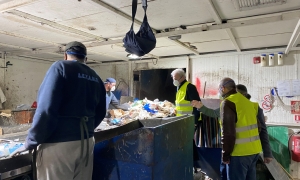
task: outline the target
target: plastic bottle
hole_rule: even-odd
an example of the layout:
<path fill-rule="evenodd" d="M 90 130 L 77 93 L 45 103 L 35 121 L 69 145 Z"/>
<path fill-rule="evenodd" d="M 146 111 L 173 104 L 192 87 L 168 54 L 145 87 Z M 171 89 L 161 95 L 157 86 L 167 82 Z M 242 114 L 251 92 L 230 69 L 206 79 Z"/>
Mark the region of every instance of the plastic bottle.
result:
<path fill-rule="evenodd" d="M 269 66 L 274 66 L 275 65 L 274 54 L 269 54 Z"/>
<path fill-rule="evenodd" d="M 282 65 L 280 66 L 284 65 L 283 58 L 283 54 L 284 53 L 280 52 L 278 54 L 278 65 Z"/>
<path fill-rule="evenodd" d="M 266 55 L 267 54 L 261 54 L 261 66 L 263 67 L 267 66 Z"/>

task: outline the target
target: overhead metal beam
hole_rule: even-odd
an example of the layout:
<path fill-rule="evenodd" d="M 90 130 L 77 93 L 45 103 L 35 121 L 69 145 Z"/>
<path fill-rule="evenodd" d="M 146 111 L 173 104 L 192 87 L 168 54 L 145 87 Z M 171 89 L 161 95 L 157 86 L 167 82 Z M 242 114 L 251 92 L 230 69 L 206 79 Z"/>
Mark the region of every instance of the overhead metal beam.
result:
<path fill-rule="evenodd" d="M 128 20 L 132 21 L 132 17 L 129 15 L 110 5 L 100 0 L 91 0 L 94 2 L 112 12 L 121 16 L 122 17 L 123 17 Z M 135 23 L 139 25 L 143 24 L 142 23 L 142 22 L 136 19 L 135 18 Z"/>
<path fill-rule="evenodd" d="M 83 36 L 92 38 L 93 40 L 97 40 L 101 39 L 102 40 L 107 40 L 103 38 L 102 37 L 93 35 L 70 27 L 64 26 L 54 22 L 37 17 L 17 10 L 13 10 L 8 12 L 8 13 L 29 19 L 43 24 L 47 24 L 50 26 L 63 31 L 68 31 L 68 32 Z M 43 49 L 41 49 L 33 50 L 29 52 L 22 52 L 22 54 L 33 54 L 50 53 L 57 52 L 60 50 L 64 51 L 65 49 L 64 45 L 49 41 L 37 38 L 19 34 L 0 30 L 0 34 L 4 34 L 10 36 L 16 37 L 33 41 L 53 45 L 58 47 Z M 90 53 L 107 56 L 116 58 L 116 57 L 95 51 L 89 50 Z M 12 54 L 17 55 L 17 52 Z M 126 58 L 122 59 L 125 60 L 125 59 Z"/>
<path fill-rule="evenodd" d="M 29 40 L 31 41 L 43 43 L 55 46 L 56 47 L 50 48 L 41 48 L 33 49 L 17 46 L 1 43 L 0 44 L 6 47 L 11 47 L 17 49 L 28 50 L 28 52 L 22 52 L 18 53 L 14 52 L 15 53 L 9 53 L 9 54 L 14 56 L 21 55 L 41 54 L 42 53 L 53 53 L 61 51 L 64 51 L 65 46 L 62 44 L 57 43 L 41 39 L 29 36 L 23 35 L 17 33 L 5 31 L 0 30 L 0 34 L 6 35 L 23 39 Z M 114 56 L 110 55 L 96 51 L 89 50 L 88 52 L 90 53 L 107 56 L 117 58 Z M 121 59 L 124 60 L 128 60 L 125 58 Z M 120 59 L 119 56 L 118 59 Z"/>
<path fill-rule="evenodd" d="M 3 12 L 15 9 L 25 5 L 27 5 L 36 1 L 38 0 L 11 0 L 11 1 L 4 3 L 0 5 L 0 12 Z"/>
<path fill-rule="evenodd" d="M 227 30 L 226 28 L 226 31 L 232 43 L 238 52 L 241 52 L 241 50 L 238 44 L 237 43 L 237 42 L 234 35 L 233 36 L 232 30 L 228 28 Z"/>
<path fill-rule="evenodd" d="M 106 41 L 106 39 L 100 36 L 97 36 L 80 30 L 63 25 L 60 24 L 52 21 L 35 16 L 32 15 L 18 10 L 10 10 L 12 11 L 7 11 L 7 13 L 28 19 L 32 21 L 40 23 L 44 25 L 47 25 L 53 28 L 58 29 L 62 31 L 74 34 L 79 35 L 90 38 L 95 40 L 102 41 Z"/>
<path fill-rule="evenodd" d="M 94 2 L 112 12 L 117 14 L 122 17 L 123 17 L 128 20 L 132 21 L 132 19 L 131 15 L 129 15 L 108 4 L 104 2 L 101 0 L 91 0 Z M 198 55 L 200 53 L 186 45 L 178 40 L 172 40 L 168 39 L 168 40 L 173 41 L 178 44 L 182 47 L 195 54 L 197 52 Z M 143 24 L 142 23 L 142 22 L 136 19 L 135 18 L 135 23 L 139 25 Z M 156 33 L 157 30 L 153 28 L 151 29 Z M 86 47 L 93 47 L 95 46 L 90 46 L 90 44 Z M 121 42 L 118 43 L 122 43 L 122 39 Z M 90 43 L 93 44 L 95 43 Z"/>
<path fill-rule="evenodd" d="M 222 20 L 212 1 L 210 0 L 205 0 L 207 4 L 207 6 L 214 20 L 217 24 L 222 24 Z M 241 52 L 241 50 L 233 34 L 231 29 L 229 28 L 227 28 L 226 31 L 232 43 L 238 52 Z"/>
<path fill-rule="evenodd" d="M 214 5 L 211 0 L 205 0 L 210 13 L 212 16 L 214 20 L 217 24 L 222 24 L 222 20 L 217 11 Z"/>
<path fill-rule="evenodd" d="M 32 49 L 24 47 L 12 45 L 3 43 L 0 43 L 0 46 L 13 48 L 16 49 L 22 50 L 31 51 Z"/>
<path fill-rule="evenodd" d="M 38 49 L 34 48 L 30 48 L 19 46 L 9 44 L 1 43 L 0 42 L 0 46 L 13 48 L 17 50 L 24 50 L 27 52 L 7 52 L 8 55 L 13 56 L 26 55 L 43 54 L 43 53 L 55 55 L 62 55 L 64 52 L 65 51 L 64 46 L 58 46 L 59 44 L 58 45 L 57 43 L 57 47 L 45 48 Z M 96 51 L 88 50 L 88 53 L 92 53 L 97 55 L 101 55 L 111 57 L 117 58 L 116 57 L 108 54 L 102 53 Z M 124 57 L 122 60 L 129 60 Z M 53 44 L 52 42 L 51 44 Z M 120 59 L 119 57 L 118 59 Z"/>
<path fill-rule="evenodd" d="M 18 57 L 27 58 L 33 60 L 40 60 L 45 61 L 54 62 L 57 60 L 44 58 L 31 56 L 22 55 L 18 55 Z"/>
<path fill-rule="evenodd" d="M 289 42 L 287 47 L 285 51 L 285 54 L 288 54 L 293 47 L 296 47 L 299 41 L 300 29 L 300 19 L 299 19 L 297 24 L 294 30 Z"/>
<path fill-rule="evenodd" d="M 62 45 L 57 43 L 41 39 L 29 36 L 23 35 L 13 32 L 4 31 L 0 30 L 0 34 L 6 35 L 10 36 L 24 39 L 37 42 L 43 43 L 56 46 L 62 46 Z"/>
<path fill-rule="evenodd" d="M 182 42 L 178 40 L 172 40 L 173 42 L 182 47 L 186 49 L 187 50 L 188 50 L 194 54 L 197 55 L 201 54 L 199 52 L 189 47 L 185 44 Z"/>
<path fill-rule="evenodd" d="M 290 11 L 288 12 L 271 14 L 248 18 L 243 18 L 232 20 L 228 20 L 227 23 L 222 24 L 218 25 L 214 25 L 208 26 L 205 24 L 201 25 L 203 26 L 207 26 L 208 27 L 206 28 L 200 27 L 183 29 L 181 30 L 176 30 L 168 32 L 164 32 L 155 34 L 155 38 L 160 38 L 179 35 L 195 33 L 197 33 L 205 31 L 211 31 L 223 29 L 233 28 L 240 27 L 244 27 L 253 25 L 257 25 L 261 24 L 278 22 L 300 18 L 300 11 L 298 10 L 296 11 Z M 86 43 L 87 47 L 92 47 L 106 45 L 121 43 L 123 42 L 121 38 L 117 40 L 110 40 L 103 42 L 96 42 L 87 44 Z"/>

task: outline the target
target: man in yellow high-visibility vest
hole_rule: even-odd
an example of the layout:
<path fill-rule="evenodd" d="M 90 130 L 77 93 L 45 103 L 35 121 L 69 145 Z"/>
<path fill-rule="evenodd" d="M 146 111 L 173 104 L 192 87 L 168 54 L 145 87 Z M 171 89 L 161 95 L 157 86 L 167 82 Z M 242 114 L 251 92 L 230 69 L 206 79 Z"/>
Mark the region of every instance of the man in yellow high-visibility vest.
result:
<path fill-rule="evenodd" d="M 219 91 L 224 99 L 221 103 L 220 110 L 220 115 L 222 126 L 222 160 L 225 165 L 227 163 L 228 179 L 235 180 L 256 180 L 256 163 L 258 159 L 259 154 L 262 150 L 261 142 L 259 135 L 257 118 L 256 118 L 258 111 L 258 106 L 250 101 L 243 95 L 236 91 L 236 84 L 231 78 L 225 78 L 220 81 L 219 87 Z"/>
<path fill-rule="evenodd" d="M 264 162 L 266 163 L 270 163 L 271 162 L 273 158 L 272 151 L 270 146 L 268 133 L 267 128 L 264 117 L 263 110 L 259 107 L 258 106 L 258 111 L 257 118 L 261 126 L 261 129 L 259 133 L 260 138 L 262 146 L 264 158 Z M 191 103 L 193 107 L 195 107 L 201 112 L 205 115 L 210 116 L 208 117 L 220 118 L 220 108 L 215 109 L 211 109 L 203 105 L 201 101 L 194 101 Z M 240 93 L 246 97 L 249 101 L 251 99 L 251 95 L 249 94 L 248 93 L 246 86 L 241 84 L 237 84 L 239 85 L 236 85 L 236 91 Z M 221 180 L 227 180 L 227 172 L 226 167 L 227 166 L 222 163 L 221 162 L 220 169 Z M 254 103 L 256 102 L 251 102 Z"/>
<path fill-rule="evenodd" d="M 176 69 L 171 73 L 173 80 L 173 85 L 177 87 L 176 100 L 175 102 L 176 106 L 176 115 L 179 116 L 189 114 L 193 114 L 195 118 L 195 126 L 198 122 L 199 117 L 200 119 L 200 112 L 195 108 L 191 105 L 191 101 L 195 100 L 197 101 L 201 101 L 196 86 L 192 84 L 186 80 L 186 75 L 183 69 Z M 193 152 L 194 158 L 194 167 L 196 173 L 199 166 L 196 162 L 199 160 L 197 149 L 194 140 L 193 141 L 193 148 L 194 154 Z"/>

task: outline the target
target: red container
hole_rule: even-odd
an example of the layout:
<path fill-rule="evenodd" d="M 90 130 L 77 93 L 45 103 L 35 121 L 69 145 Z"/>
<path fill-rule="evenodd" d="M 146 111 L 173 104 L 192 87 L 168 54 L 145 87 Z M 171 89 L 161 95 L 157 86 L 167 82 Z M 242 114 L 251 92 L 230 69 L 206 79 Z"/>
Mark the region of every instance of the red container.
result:
<path fill-rule="evenodd" d="M 37 103 L 38 102 L 34 101 L 31 107 L 32 108 L 37 108 Z"/>

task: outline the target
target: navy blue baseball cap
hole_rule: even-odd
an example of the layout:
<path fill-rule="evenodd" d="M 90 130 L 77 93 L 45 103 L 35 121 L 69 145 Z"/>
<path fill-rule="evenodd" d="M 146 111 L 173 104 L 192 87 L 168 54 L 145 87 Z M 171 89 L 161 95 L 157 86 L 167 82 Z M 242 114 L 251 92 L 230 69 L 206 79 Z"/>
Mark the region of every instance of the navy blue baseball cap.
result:
<path fill-rule="evenodd" d="M 116 80 L 115 79 L 110 77 L 111 78 L 107 78 L 105 82 L 108 83 L 106 82 L 112 83 L 116 83 Z"/>
<path fill-rule="evenodd" d="M 85 45 L 80 42 L 74 41 L 69 43 L 65 46 L 65 50 L 66 54 L 75 55 L 77 55 L 85 57 L 87 54 L 87 50 Z"/>

